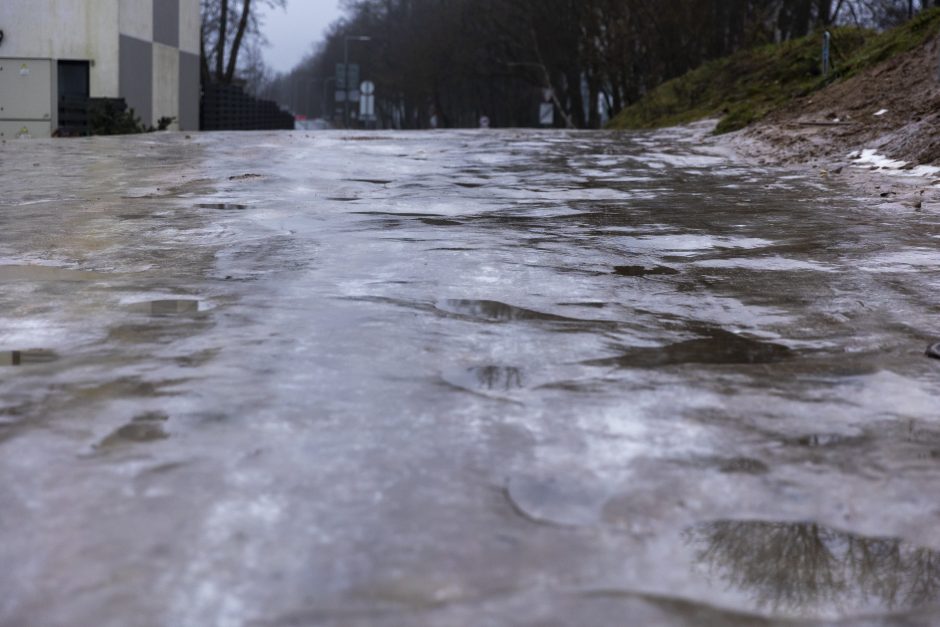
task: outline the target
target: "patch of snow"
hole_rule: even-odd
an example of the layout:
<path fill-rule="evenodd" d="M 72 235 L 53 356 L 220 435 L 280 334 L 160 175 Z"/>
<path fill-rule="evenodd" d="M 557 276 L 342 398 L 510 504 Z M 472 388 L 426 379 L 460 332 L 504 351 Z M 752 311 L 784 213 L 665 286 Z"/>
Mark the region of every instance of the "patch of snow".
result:
<path fill-rule="evenodd" d="M 879 117 L 884 115 L 884 114 L 888 113 L 888 109 L 881 109 L 873 114 L 875 117 Z"/>
<path fill-rule="evenodd" d="M 909 165 L 905 161 L 893 160 L 883 155 L 878 155 L 875 149 L 864 149 L 861 153 L 855 152 L 850 154 L 848 157 L 854 160 L 857 166 L 874 166 L 888 174 L 913 177 L 925 177 L 934 176 L 940 172 L 940 167 L 923 165 L 914 167 L 909 169 L 902 169 Z"/>

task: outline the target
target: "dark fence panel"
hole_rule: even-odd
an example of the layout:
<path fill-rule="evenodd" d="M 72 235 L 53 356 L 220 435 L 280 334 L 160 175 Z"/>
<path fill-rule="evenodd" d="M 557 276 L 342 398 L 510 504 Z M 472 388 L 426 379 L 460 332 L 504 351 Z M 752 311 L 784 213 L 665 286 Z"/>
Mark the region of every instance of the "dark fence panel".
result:
<path fill-rule="evenodd" d="M 291 130 L 295 127 L 293 115 L 284 111 L 273 101 L 260 100 L 245 94 L 241 87 L 231 85 L 203 84 L 200 111 L 200 129 L 209 131 L 216 130 Z"/>

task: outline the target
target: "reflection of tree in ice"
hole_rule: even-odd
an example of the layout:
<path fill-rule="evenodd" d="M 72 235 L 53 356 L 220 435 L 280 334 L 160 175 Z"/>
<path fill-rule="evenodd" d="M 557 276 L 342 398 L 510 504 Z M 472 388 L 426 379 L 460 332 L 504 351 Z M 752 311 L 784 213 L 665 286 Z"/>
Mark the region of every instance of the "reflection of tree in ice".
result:
<path fill-rule="evenodd" d="M 940 588 L 940 553 L 912 546 L 897 539 L 859 536 L 810 523 L 787 523 L 740 521 L 719 521 L 695 527 L 689 531 L 688 540 L 697 547 L 696 558 L 730 586 L 750 592 L 760 607 L 777 611 L 807 610 L 826 605 L 846 609 L 879 605 L 889 608 L 915 607 L 937 599 Z"/>
<path fill-rule="evenodd" d="M 508 391 L 523 387 L 522 373 L 520 369 L 513 367 L 489 366 L 484 366 L 471 369 L 476 378 L 480 387 L 489 390 L 501 390 Z"/>

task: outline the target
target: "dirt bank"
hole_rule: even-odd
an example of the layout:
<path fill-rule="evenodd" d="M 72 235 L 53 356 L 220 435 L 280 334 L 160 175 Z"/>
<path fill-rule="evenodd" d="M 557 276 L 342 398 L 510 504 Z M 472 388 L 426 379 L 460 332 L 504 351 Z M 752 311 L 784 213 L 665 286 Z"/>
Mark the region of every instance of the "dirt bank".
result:
<path fill-rule="evenodd" d="M 940 39 L 934 39 L 927 44 L 850 78 L 805 97 L 796 99 L 759 122 L 722 140 L 746 157 L 768 164 L 805 164 L 819 170 L 821 176 L 849 177 L 854 185 L 882 199 L 918 210 L 929 204 L 940 208 L 940 122 Z"/>

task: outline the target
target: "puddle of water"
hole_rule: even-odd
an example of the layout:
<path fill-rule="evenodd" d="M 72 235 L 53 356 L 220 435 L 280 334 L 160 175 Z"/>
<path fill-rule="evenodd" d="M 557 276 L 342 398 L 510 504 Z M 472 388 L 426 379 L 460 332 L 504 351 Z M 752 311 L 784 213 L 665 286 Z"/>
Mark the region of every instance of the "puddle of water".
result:
<path fill-rule="evenodd" d="M 55 352 L 47 350 L 26 350 L 22 351 L 0 351 L 0 366 L 25 366 L 29 365 L 50 363 L 58 360 L 59 356 Z"/>
<path fill-rule="evenodd" d="M 249 207 L 245 204 L 229 203 L 201 203 L 196 205 L 197 208 L 227 211 L 238 211 L 245 210 Z"/>
<path fill-rule="evenodd" d="M 94 447 L 100 451 L 106 451 L 131 444 L 146 443 L 167 439 L 170 435 L 165 431 L 164 424 L 168 419 L 167 415 L 157 412 L 152 412 L 135 417 L 130 423 L 120 427 L 103 439 Z"/>
<path fill-rule="evenodd" d="M 395 181 L 384 179 L 363 179 L 347 179 L 351 182 L 359 182 L 366 183 L 374 185 L 387 185 L 392 183 Z"/>
<path fill-rule="evenodd" d="M 522 369 L 515 367 L 491 365 L 453 369 L 442 374 L 443 379 L 454 386 L 470 390 L 478 390 L 490 392 L 511 392 L 522 388 L 526 385 Z"/>
<path fill-rule="evenodd" d="M 723 520 L 695 526 L 687 531 L 687 542 L 694 551 L 698 566 L 720 585 L 744 592 L 760 610 L 790 616 L 815 616 L 862 615 L 867 613 L 913 609 L 940 601 L 940 553 L 890 537 L 873 537 L 849 533 L 814 523 Z"/>
<path fill-rule="evenodd" d="M 867 439 L 862 435 L 849 435 L 829 433 L 816 433 L 789 439 L 786 443 L 794 446 L 812 448 L 827 448 L 841 446 L 849 446 L 863 444 Z"/>
<path fill-rule="evenodd" d="M 755 340 L 728 331 L 712 330 L 709 337 L 688 340 L 658 348 L 639 348 L 631 349 L 616 357 L 587 361 L 587 365 L 608 366 L 615 366 L 623 368 L 636 368 L 692 364 L 772 364 L 791 358 L 794 354 L 793 350 L 780 344 Z"/>
<path fill-rule="evenodd" d="M 451 220 L 439 218 L 422 218 L 419 220 L 425 224 L 433 226 L 460 226 L 464 223 L 454 220 Z"/>
<path fill-rule="evenodd" d="M 74 270 L 51 266 L 39 265 L 0 265 L 0 281 L 13 281 L 17 280 L 32 281 L 95 281 L 113 277 L 103 273 Z"/>
<path fill-rule="evenodd" d="M 667 276 L 680 274 L 679 270 L 666 266 L 654 266 L 650 267 L 639 265 L 627 265 L 623 266 L 615 266 L 614 273 L 621 276 L 634 277 L 657 276 Z"/>
<path fill-rule="evenodd" d="M 723 473 L 734 474 L 738 473 L 756 475 L 768 473 L 770 468 L 763 462 L 756 459 L 744 457 L 738 457 L 720 461 L 719 470 Z"/>

